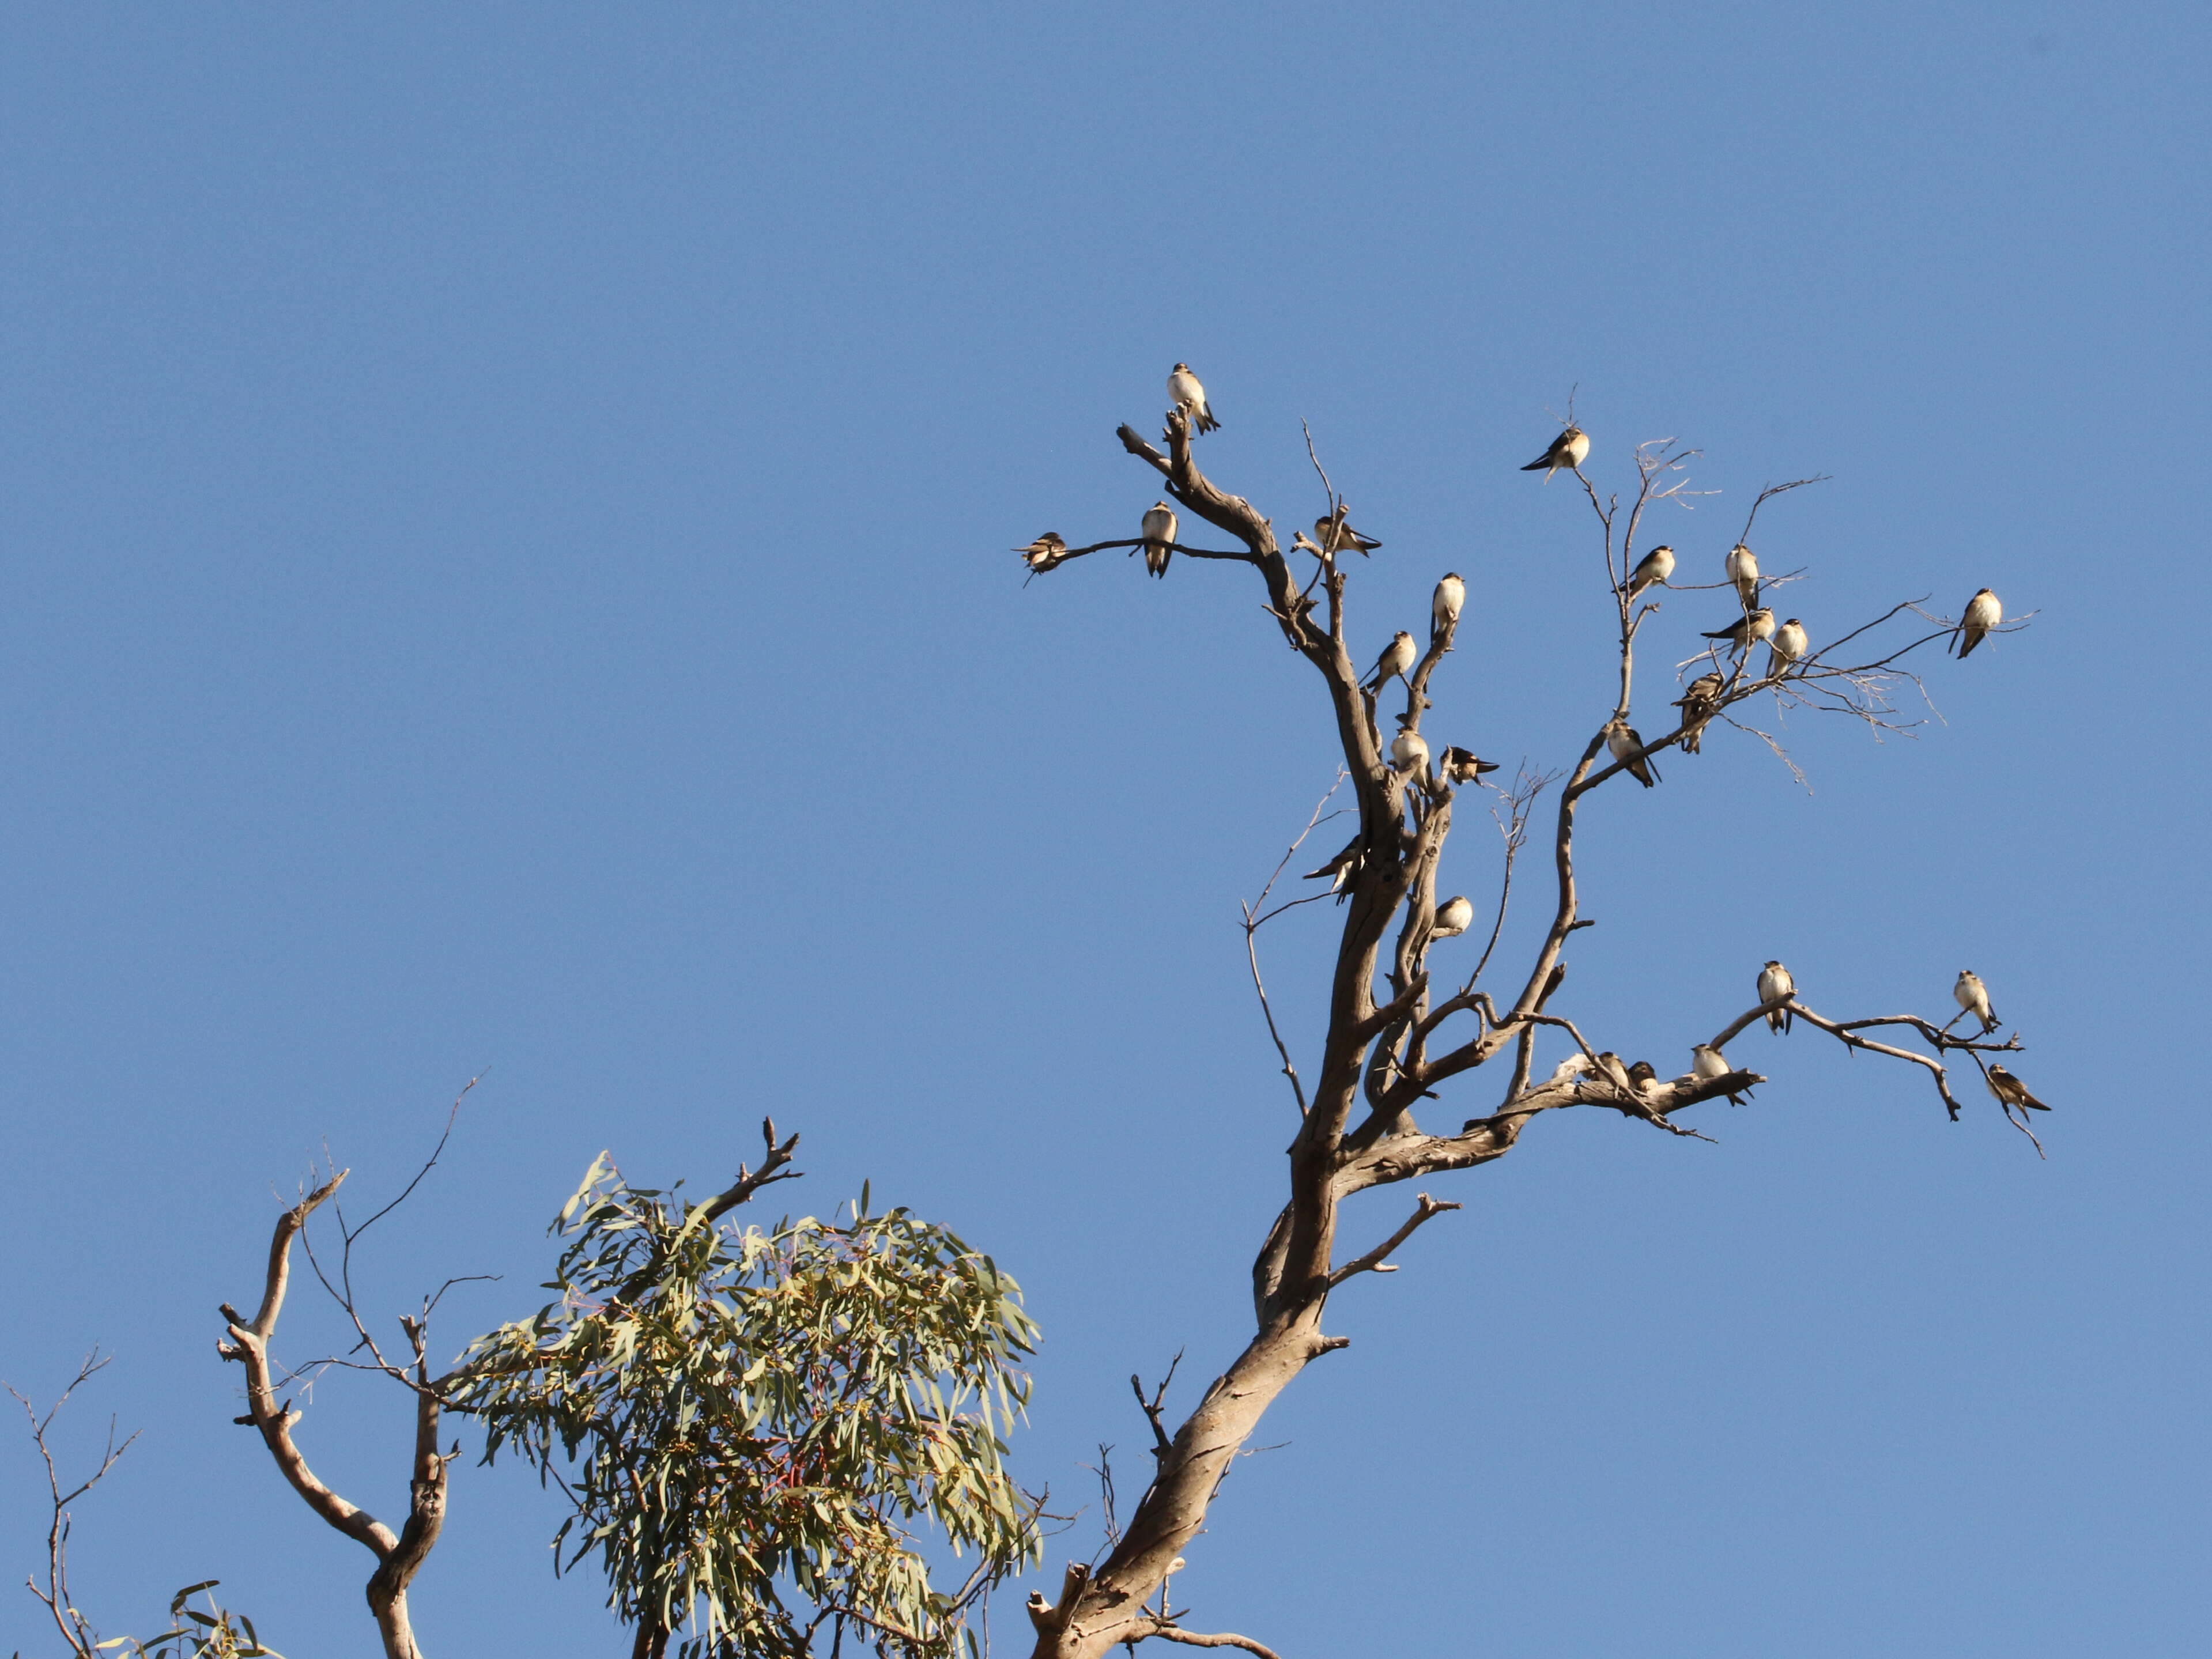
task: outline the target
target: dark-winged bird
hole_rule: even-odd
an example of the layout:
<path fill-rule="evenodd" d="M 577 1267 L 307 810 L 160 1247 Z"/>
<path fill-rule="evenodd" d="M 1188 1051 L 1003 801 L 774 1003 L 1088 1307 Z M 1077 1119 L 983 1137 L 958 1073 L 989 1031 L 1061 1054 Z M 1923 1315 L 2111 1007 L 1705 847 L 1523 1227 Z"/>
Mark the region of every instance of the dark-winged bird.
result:
<path fill-rule="evenodd" d="M 1734 1069 L 1721 1051 L 1707 1044 L 1699 1043 L 1692 1047 L 1692 1073 L 1702 1079 L 1710 1080 L 1727 1075 Z M 1741 1104 L 1744 1097 L 1735 1092 L 1729 1092 L 1727 1097 L 1732 1104 Z"/>
<path fill-rule="evenodd" d="M 1630 774 L 1645 788 L 1653 787 L 1660 779 L 1648 756 L 1642 753 L 1644 744 L 1638 734 L 1622 720 L 1616 718 L 1606 728 L 1607 747 L 1615 760 L 1624 763 Z"/>
<path fill-rule="evenodd" d="M 1212 414 L 1203 386 L 1186 364 L 1178 362 L 1168 377 L 1167 386 L 1173 405 L 1189 413 L 1198 432 L 1202 434 L 1218 428 L 1219 423 Z"/>
<path fill-rule="evenodd" d="M 1999 625 L 2002 619 L 2002 605 L 1992 591 L 1985 587 L 1978 591 L 1967 606 L 1954 641 L 1956 654 L 1961 659 L 1971 653 L 1990 632 Z"/>
<path fill-rule="evenodd" d="M 1462 579 L 1457 573 L 1449 573 L 1438 581 L 1432 598 L 1432 640 L 1439 638 L 1455 627 L 1462 611 L 1465 598 L 1465 586 Z"/>
<path fill-rule="evenodd" d="M 1362 838 L 1356 836 L 1339 854 L 1320 868 L 1306 873 L 1304 878 L 1311 879 L 1328 878 L 1331 882 L 1330 890 L 1341 902 L 1348 894 L 1352 883 L 1357 879 L 1364 860 L 1364 845 Z"/>
<path fill-rule="evenodd" d="M 1753 605 L 1758 596 L 1759 569 L 1756 556 L 1747 546 L 1740 543 L 1734 547 L 1727 556 L 1724 568 L 1725 579 L 1734 584 L 1742 604 L 1747 610 Z"/>
<path fill-rule="evenodd" d="M 1770 639 L 1775 632 L 1776 623 L 1771 609 L 1759 608 L 1750 611 L 1741 618 L 1721 629 L 1703 633 L 1702 637 L 1726 641 L 1734 651 L 1745 652 L 1753 644 Z"/>
<path fill-rule="evenodd" d="M 1770 960 L 1765 965 L 1757 980 L 1758 997 L 1762 1006 L 1795 995 L 1794 978 L 1779 961 Z M 1792 1012 L 1786 1007 L 1770 1010 L 1765 1017 L 1771 1030 L 1786 1034 L 1793 1024 Z"/>
<path fill-rule="evenodd" d="M 2001 1065 L 1992 1065 L 1988 1069 L 1986 1081 L 1990 1092 L 2005 1105 L 2049 1112 L 2051 1109 L 2032 1095 L 2019 1079 Z"/>
<path fill-rule="evenodd" d="M 1148 574 L 1163 578 L 1170 562 L 1179 526 L 1177 514 L 1162 500 L 1146 511 L 1141 522 L 1142 549 Z"/>
<path fill-rule="evenodd" d="M 1808 632 L 1796 618 L 1784 620 L 1771 638 L 1767 678 L 1778 678 L 1805 654 L 1808 645 Z"/>
<path fill-rule="evenodd" d="M 1685 752 L 1700 753 L 1702 732 L 1718 710 L 1726 680 L 1718 672 L 1709 672 L 1691 682 L 1684 696 L 1672 705 L 1682 711 L 1682 734 L 1679 744 Z"/>
<path fill-rule="evenodd" d="M 1440 939 L 1456 936 L 1465 933 L 1473 921 L 1474 912 L 1471 901 L 1463 896 L 1455 896 L 1437 907 L 1431 936 Z"/>
<path fill-rule="evenodd" d="M 1392 678 L 1406 674 L 1414 664 L 1418 656 L 1418 649 L 1413 635 L 1408 631 L 1400 630 L 1381 653 L 1375 669 L 1367 684 L 1379 693 L 1381 686 Z"/>
<path fill-rule="evenodd" d="M 1443 755 L 1440 768 L 1443 775 L 1449 781 L 1459 784 L 1479 781 L 1481 775 L 1499 769 L 1500 763 L 1483 761 L 1468 750 L 1456 746 L 1449 746 Z"/>
<path fill-rule="evenodd" d="M 1982 1033 L 1985 1036 L 1997 1029 L 2001 1022 L 1994 1016 L 1989 995 L 1984 982 L 1972 970 L 1961 970 L 1954 987 L 1954 999 L 1962 1010 L 1976 1017 L 1980 1023 Z"/>
<path fill-rule="evenodd" d="M 1377 540 L 1365 536 L 1349 525 L 1347 519 L 1348 507 L 1340 505 L 1334 516 L 1318 518 L 1314 524 L 1314 538 L 1324 552 L 1333 553 L 1344 550 L 1358 550 L 1365 556 L 1383 545 Z"/>
<path fill-rule="evenodd" d="M 1547 482 L 1552 474 L 1561 469 L 1578 470 L 1589 452 L 1590 441 L 1587 434 L 1578 427 L 1571 424 L 1565 427 L 1542 455 L 1519 470 L 1545 471 Z"/>
<path fill-rule="evenodd" d="M 1029 544 L 1012 550 L 1023 556 L 1032 574 L 1042 574 L 1054 568 L 1065 558 L 1067 544 L 1057 532 L 1048 532 Z"/>
<path fill-rule="evenodd" d="M 1633 602 L 1647 587 L 1665 582 L 1670 578 L 1676 564 L 1675 555 L 1670 546 L 1662 544 L 1652 549 L 1636 567 L 1628 581 L 1627 598 Z"/>

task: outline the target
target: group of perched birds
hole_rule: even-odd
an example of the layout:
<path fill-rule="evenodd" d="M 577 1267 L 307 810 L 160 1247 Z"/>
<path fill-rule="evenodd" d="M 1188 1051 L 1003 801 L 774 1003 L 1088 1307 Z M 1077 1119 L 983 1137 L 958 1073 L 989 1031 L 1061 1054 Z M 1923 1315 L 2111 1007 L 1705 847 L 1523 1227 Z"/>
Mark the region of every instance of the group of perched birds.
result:
<path fill-rule="evenodd" d="M 1757 978 L 1757 994 L 1771 1030 L 1786 1034 L 1791 1027 L 1793 1010 L 1788 1005 L 1795 994 L 1795 981 L 1782 962 L 1769 960 Z M 1977 1018 L 1983 1036 L 1999 1028 L 1984 982 L 1972 970 L 1961 970 L 1954 986 L 1954 996 L 1963 1013 Z M 1626 1066 L 1613 1051 L 1604 1051 L 1595 1056 L 1596 1069 L 1618 1088 L 1639 1096 L 1657 1080 L 1656 1070 L 1646 1061 Z M 2047 1111 L 2051 1108 L 2034 1097 L 2019 1079 L 2002 1065 L 1991 1064 L 1984 1069 L 1989 1091 L 2004 1106 Z M 1724 1078 L 1735 1070 L 1718 1048 L 1700 1042 L 1692 1048 L 1692 1075 L 1704 1082 Z M 1564 1077 L 1589 1069 L 1578 1059 L 1571 1059 L 1559 1068 Z M 1732 1103 L 1740 1103 L 1743 1095 L 1731 1091 L 1727 1096 Z"/>

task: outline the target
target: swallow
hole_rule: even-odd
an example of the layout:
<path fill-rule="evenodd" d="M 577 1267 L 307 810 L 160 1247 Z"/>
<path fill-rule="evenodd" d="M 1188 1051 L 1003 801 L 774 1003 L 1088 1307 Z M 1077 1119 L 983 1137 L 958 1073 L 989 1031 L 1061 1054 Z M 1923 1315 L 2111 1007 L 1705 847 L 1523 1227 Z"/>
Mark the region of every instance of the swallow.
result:
<path fill-rule="evenodd" d="M 1314 523 L 1314 538 L 1323 551 L 1330 554 L 1346 550 L 1360 551 L 1364 556 L 1381 548 L 1381 542 L 1360 533 L 1347 522 L 1348 507 L 1340 503 L 1335 514 L 1316 519 Z"/>
<path fill-rule="evenodd" d="M 1634 1093 L 1626 1066 L 1613 1051 L 1603 1051 L 1596 1055 L 1596 1065 L 1600 1073 L 1619 1090 L 1625 1093 Z"/>
<path fill-rule="evenodd" d="M 1668 582 L 1675 567 L 1675 555 L 1670 546 L 1662 544 L 1650 550 L 1632 573 L 1627 586 L 1627 597 L 1632 603 L 1648 586 Z"/>
<path fill-rule="evenodd" d="M 1992 591 L 1985 587 L 1978 591 L 1969 602 L 1954 640 L 1956 655 L 1961 659 L 1973 650 L 1990 632 L 2002 622 L 2002 605 Z"/>
<path fill-rule="evenodd" d="M 1465 933 L 1472 922 L 1474 913 L 1471 901 L 1463 896 L 1455 896 L 1438 906 L 1435 913 L 1431 937 L 1437 939 L 1453 937 Z"/>
<path fill-rule="evenodd" d="M 1355 836 L 1339 854 L 1320 868 L 1305 873 L 1304 879 L 1328 878 L 1331 884 L 1329 890 L 1341 902 L 1348 894 L 1361 871 L 1364 862 L 1364 842 L 1362 837 Z"/>
<path fill-rule="evenodd" d="M 1990 1091 L 2005 1105 L 2048 1111 L 2051 1109 L 2032 1095 L 2019 1079 L 2001 1065 L 1992 1065 L 1988 1067 L 1986 1080 Z"/>
<path fill-rule="evenodd" d="M 1437 584 L 1432 598 L 1432 641 L 1443 637 L 1455 628 L 1462 611 L 1465 599 L 1465 586 L 1462 578 L 1455 573 L 1448 573 Z"/>
<path fill-rule="evenodd" d="M 1727 1075 L 1734 1069 L 1721 1052 L 1710 1045 L 1701 1043 L 1693 1046 L 1692 1053 L 1693 1074 L 1700 1079 L 1708 1080 Z M 1727 1097 L 1732 1104 L 1741 1104 L 1745 1097 L 1732 1091 Z"/>
<path fill-rule="evenodd" d="M 1774 633 L 1771 641 L 1767 678 L 1778 678 L 1805 654 L 1808 643 L 1807 632 L 1798 619 L 1791 618 L 1784 621 Z"/>
<path fill-rule="evenodd" d="M 1759 569 L 1756 556 L 1747 546 L 1739 542 L 1726 556 L 1724 570 L 1725 579 L 1734 584 L 1742 604 L 1747 611 L 1755 605 L 1758 596 Z"/>
<path fill-rule="evenodd" d="M 1565 427 L 1542 455 L 1519 470 L 1546 472 L 1547 481 L 1552 474 L 1563 468 L 1577 471 L 1589 452 L 1590 441 L 1587 434 L 1578 427 L 1571 424 Z"/>
<path fill-rule="evenodd" d="M 1189 413 L 1200 434 L 1218 429 L 1219 423 L 1211 412 L 1203 386 L 1186 364 L 1177 362 L 1168 378 L 1167 387 L 1173 406 Z"/>
<path fill-rule="evenodd" d="M 1985 1036 L 1997 1029 L 2002 1022 L 1994 1015 L 1984 983 L 1972 970 L 1961 970 L 1954 987 L 1954 1000 L 1964 1012 L 1974 1015 L 1980 1023 L 1982 1034 Z"/>
<path fill-rule="evenodd" d="M 1389 750 L 1392 761 L 1397 769 L 1426 776 L 1430 762 L 1430 751 L 1425 741 L 1419 732 L 1408 727 L 1402 727 L 1391 743 Z"/>
<path fill-rule="evenodd" d="M 1032 574 L 1042 574 L 1054 568 L 1066 556 L 1067 544 L 1057 532 L 1048 532 L 1027 545 L 1012 550 L 1022 556 Z"/>
<path fill-rule="evenodd" d="M 1757 980 L 1758 997 L 1762 1006 L 1795 996 L 1794 980 L 1787 969 L 1778 961 L 1770 960 L 1765 965 Z M 1765 1017 L 1771 1031 L 1786 1034 L 1791 1028 L 1793 1018 L 1791 1011 L 1786 1007 L 1769 1010 Z"/>
<path fill-rule="evenodd" d="M 1379 695 L 1380 688 L 1391 678 L 1403 676 L 1412 668 L 1419 654 L 1413 635 L 1408 631 L 1400 630 L 1381 653 L 1375 670 L 1367 685 Z"/>
<path fill-rule="evenodd" d="M 1747 652 L 1753 644 L 1771 638 L 1776 630 L 1774 617 L 1771 609 L 1759 608 L 1749 611 L 1741 618 L 1722 629 L 1704 633 L 1703 637 L 1727 641 L 1733 651 Z"/>
<path fill-rule="evenodd" d="M 1682 711 L 1682 733 L 1679 744 L 1684 752 L 1700 753 L 1703 730 L 1719 709 L 1725 682 L 1722 674 L 1711 672 L 1691 682 L 1683 698 L 1675 701 L 1673 706 Z"/>
<path fill-rule="evenodd" d="M 1441 763 L 1442 775 L 1449 781 L 1460 784 L 1479 781 L 1481 775 L 1498 769 L 1501 763 L 1482 761 L 1471 751 L 1459 746 L 1449 746 L 1443 753 Z"/>
<path fill-rule="evenodd" d="M 1648 756 L 1643 753 L 1643 741 L 1638 734 L 1622 720 L 1617 717 L 1606 728 L 1607 745 L 1615 760 L 1624 763 L 1630 774 L 1645 788 L 1654 787 L 1660 779 Z"/>
<path fill-rule="evenodd" d="M 1141 524 L 1142 546 L 1147 572 L 1155 577 L 1164 577 L 1179 529 L 1177 515 L 1163 500 L 1145 513 Z"/>
<path fill-rule="evenodd" d="M 1648 1061 L 1639 1060 L 1630 1066 L 1628 1072 L 1629 1080 L 1636 1093 L 1642 1095 L 1658 1082 L 1655 1067 Z"/>

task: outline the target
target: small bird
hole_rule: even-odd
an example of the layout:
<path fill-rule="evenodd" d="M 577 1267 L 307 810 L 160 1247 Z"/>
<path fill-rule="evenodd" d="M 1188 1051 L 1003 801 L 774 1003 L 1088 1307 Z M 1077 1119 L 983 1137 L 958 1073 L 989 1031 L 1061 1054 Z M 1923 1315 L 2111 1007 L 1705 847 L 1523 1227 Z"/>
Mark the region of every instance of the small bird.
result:
<path fill-rule="evenodd" d="M 1499 769 L 1500 763 L 1483 761 L 1468 750 L 1456 746 L 1449 746 L 1442 757 L 1441 773 L 1449 781 L 1460 784 L 1479 781 L 1481 775 Z"/>
<path fill-rule="evenodd" d="M 1759 1000 L 1762 1006 L 1795 996 L 1795 983 L 1790 972 L 1779 961 L 1769 960 L 1756 981 Z M 1771 1031 L 1786 1034 L 1791 1028 L 1793 1018 L 1791 1011 L 1786 1007 L 1769 1010 L 1765 1017 Z"/>
<path fill-rule="evenodd" d="M 1961 970 L 1954 987 L 1954 1000 L 1964 1012 L 1973 1015 L 1980 1021 L 1982 1034 L 1986 1035 L 1995 1030 L 2002 1022 L 1994 1015 L 1987 990 L 1983 981 L 1972 970 Z"/>
<path fill-rule="evenodd" d="M 1978 591 L 1969 602 L 1954 641 L 1956 655 L 1961 659 L 1973 650 L 1990 632 L 2002 622 L 2002 605 L 1992 591 L 1985 587 Z"/>
<path fill-rule="evenodd" d="M 1591 441 L 1579 427 L 1571 424 L 1565 427 L 1542 455 L 1519 470 L 1545 471 L 1547 482 L 1552 474 L 1563 468 L 1578 471 L 1589 451 Z"/>
<path fill-rule="evenodd" d="M 1168 378 L 1167 386 L 1173 405 L 1188 412 L 1194 420 L 1197 431 L 1201 434 L 1218 428 L 1220 423 L 1212 416 L 1202 385 L 1185 363 L 1176 362 Z"/>
<path fill-rule="evenodd" d="M 1364 862 L 1364 841 L 1356 836 L 1339 854 L 1320 868 L 1305 873 L 1305 879 L 1329 878 L 1331 884 L 1329 890 L 1341 902 L 1359 874 Z"/>
<path fill-rule="evenodd" d="M 1158 501 L 1144 515 L 1141 525 L 1142 547 L 1147 572 L 1155 577 L 1163 577 L 1169 564 L 1179 527 L 1177 514 L 1163 501 Z"/>
<path fill-rule="evenodd" d="M 1648 1061 L 1639 1060 L 1630 1066 L 1628 1072 L 1629 1081 L 1636 1092 L 1641 1096 L 1658 1082 L 1656 1068 Z"/>
<path fill-rule="evenodd" d="M 1431 937 L 1439 939 L 1456 936 L 1466 932 L 1473 921 L 1474 909 L 1471 901 L 1464 896 L 1455 896 L 1437 908 Z"/>
<path fill-rule="evenodd" d="M 1645 788 L 1654 787 L 1660 779 L 1648 756 L 1642 753 L 1643 741 L 1638 734 L 1622 720 L 1617 717 L 1606 728 L 1607 747 L 1615 760 L 1624 763 L 1628 771 Z"/>
<path fill-rule="evenodd" d="M 1407 631 L 1399 630 L 1381 654 L 1372 676 L 1367 685 L 1379 694 L 1382 685 L 1392 678 L 1403 676 L 1413 665 L 1419 653 L 1413 635 Z"/>
<path fill-rule="evenodd" d="M 1790 618 L 1784 621 L 1774 633 L 1771 641 L 1767 678 L 1779 678 L 1806 653 L 1808 644 L 1807 631 L 1798 619 Z"/>
<path fill-rule="evenodd" d="M 1391 759 L 1397 769 L 1425 776 L 1430 763 L 1430 751 L 1425 741 L 1419 732 L 1408 727 L 1402 727 L 1389 744 Z"/>
<path fill-rule="evenodd" d="M 2019 1079 L 2001 1065 L 1991 1065 L 1988 1069 L 1986 1081 L 1990 1092 L 2005 1105 L 2048 1111 L 2051 1109 L 2032 1095 Z"/>
<path fill-rule="evenodd" d="M 1627 598 L 1632 602 L 1647 588 L 1656 584 L 1665 584 L 1671 576 L 1676 563 L 1674 552 L 1670 546 L 1661 544 L 1651 549 L 1632 573 L 1627 587 Z"/>
<path fill-rule="evenodd" d="M 1432 598 L 1432 641 L 1442 637 L 1454 629 L 1462 611 L 1465 598 L 1465 584 L 1457 573 L 1448 573 L 1438 582 Z"/>
<path fill-rule="evenodd" d="M 1747 610 L 1754 605 L 1758 597 L 1759 569 L 1756 556 L 1747 546 L 1740 543 L 1729 551 L 1725 562 L 1724 577 L 1735 585 L 1742 604 Z"/>
<path fill-rule="evenodd" d="M 1048 532 L 1027 545 L 1012 550 L 1023 556 L 1032 574 L 1042 574 L 1054 568 L 1066 556 L 1067 544 L 1057 532 Z"/>
<path fill-rule="evenodd" d="M 1683 711 L 1682 732 L 1679 745 L 1686 752 L 1700 753 L 1703 731 L 1718 710 L 1725 684 L 1724 678 L 1717 672 L 1709 672 L 1691 682 L 1683 698 L 1676 700 L 1673 706 Z"/>
<path fill-rule="evenodd" d="M 1336 514 L 1316 519 L 1314 523 L 1314 538 L 1324 552 L 1332 553 L 1342 550 L 1358 550 L 1365 556 L 1382 545 L 1378 540 L 1364 536 L 1348 523 L 1348 507 L 1340 504 Z"/>
<path fill-rule="evenodd" d="M 1596 1057 L 1596 1063 L 1601 1073 L 1621 1091 L 1632 1094 L 1635 1093 L 1626 1066 L 1613 1051 L 1602 1051 Z"/>
<path fill-rule="evenodd" d="M 1734 651 L 1747 652 L 1751 646 L 1771 638 L 1776 630 L 1775 618 L 1771 609 L 1759 608 L 1747 612 L 1742 618 L 1722 629 L 1704 633 L 1702 636 L 1710 639 L 1726 641 Z"/>
<path fill-rule="evenodd" d="M 1734 1069 L 1721 1051 L 1707 1044 L 1701 1043 L 1692 1046 L 1692 1073 L 1700 1079 L 1708 1080 L 1727 1075 Z M 1741 1104 L 1745 1097 L 1731 1091 L 1727 1097 L 1732 1104 Z"/>

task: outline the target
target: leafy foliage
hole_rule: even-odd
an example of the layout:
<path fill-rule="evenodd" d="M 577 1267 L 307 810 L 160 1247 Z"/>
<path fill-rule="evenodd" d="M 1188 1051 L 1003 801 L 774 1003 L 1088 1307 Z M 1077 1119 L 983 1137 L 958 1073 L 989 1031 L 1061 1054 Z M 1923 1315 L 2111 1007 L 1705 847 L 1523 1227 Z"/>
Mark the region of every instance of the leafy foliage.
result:
<path fill-rule="evenodd" d="M 658 1654 L 688 1624 L 684 1656 L 799 1656 L 823 1632 L 913 1659 L 957 1653 L 974 1597 L 1038 1554 L 1037 1510 L 1003 1469 L 1004 1435 L 1025 1407 L 1030 1381 L 1018 1366 L 1037 1336 L 1012 1280 L 951 1234 L 900 1209 L 870 1216 L 865 1194 L 842 1225 L 808 1218 L 741 1231 L 667 1193 L 630 1188 L 603 1153 L 553 1228 L 568 1239 L 553 1282 L 557 1301 L 479 1340 L 463 1358 L 448 1400 L 487 1424 L 486 1462 L 509 1449 L 531 1460 L 574 1504 L 555 1540 L 557 1571 L 598 1553 L 618 1613 L 641 1628 L 638 1652 Z M 977 1562 L 957 1591 L 934 1589 L 920 1547 L 927 1534 Z"/>
<path fill-rule="evenodd" d="M 172 1628 L 149 1641 L 121 1637 L 97 1643 L 94 1651 L 107 1655 L 119 1651 L 130 1659 L 283 1659 L 282 1656 L 261 1644 L 250 1618 L 223 1609 L 211 1595 L 206 1597 L 210 1611 L 204 1613 L 189 1606 L 189 1597 L 211 1589 L 221 1581 L 209 1580 L 179 1589 L 171 1603 Z"/>

